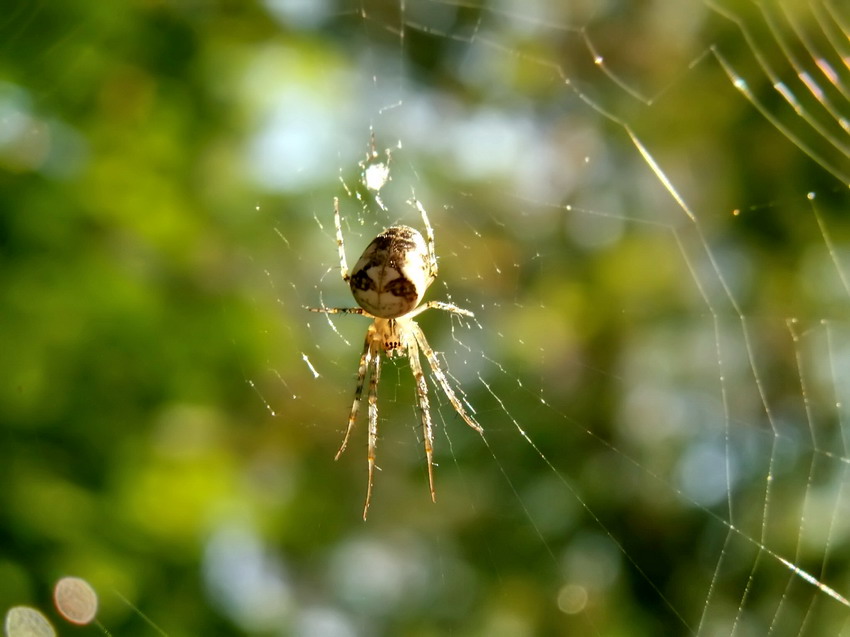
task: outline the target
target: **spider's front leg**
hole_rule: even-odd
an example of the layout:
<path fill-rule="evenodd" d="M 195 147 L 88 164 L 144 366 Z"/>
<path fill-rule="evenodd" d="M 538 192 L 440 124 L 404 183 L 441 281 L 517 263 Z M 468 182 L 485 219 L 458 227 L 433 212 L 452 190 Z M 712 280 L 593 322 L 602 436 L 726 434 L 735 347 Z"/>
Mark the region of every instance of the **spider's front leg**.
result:
<path fill-rule="evenodd" d="M 342 444 L 335 456 L 337 461 L 346 448 L 358 414 L 363 390 L 365 383 L 366 376 L 372 365 L 373 358 L 377 353 L 374 346 L 375 332 L 374 326 L 370 326 L 367 332 L 359 364 L 356 388 L 345 435 Z M 321 312 L 323 309 L 315 309 L 311 308 L 311 310 Z"/>
<path fill-rule="evenodd" d="M 368 450 L 367 454 L 368 468 L 368 479 L 366 499 L 363 512 L 363 520 L 367 518 L 373 485 L 376 455 L 378 414 L 377 391 L 380 374 L 380 354 L 381 340 L 374 323 L 368 328 L 359 364 L 356 388 L 344 439 L 334 459 L 338 460 L 347 447 L 349 439 L 354 427 L 359 412 L 362 395 L 367 375 L 369 379 L 368 406 Z M 324 311 L 319 309 L 314 311 Z"/>
<path fill-rule="evenodd" d="M 368 450 L 367 454 L 368 466 L 368 478 L 367 493 L 363 513 L 363 519 L 366 520 L 371 500 L 376 455 L 378 415 L 377 394 L 381 363 L 380 352 L 375 343 L 371 363 L 371 370 L 368 401 L 369 401 L 368 410 Z"/>
<path fill-rule="evenodd" d="M 419 350 L 414 336 L 410 336 L 407 340 L 407 352 L 416 385 L 417 402 L 419 407 L 423 431 L 424 444 L 426 455 L 430 491 L 432 502 L 436 502 L 433 468 L 433 430 L 431 418 L 427 384 L 419 356 Z"/>
<path fill-rule="evenodd" d="M 448 380 L 445 373 L 442 368 L 436 355 L 428 343 L 423 332 L 416 322 L 411 321 L 410 326 L 414 338 L 428 360 L 435 379 L 449 400 L 455 410 L 461 417 L 467 425 L 483 436 L 484 431 L 482 426 L 471 417 L 457 397 Z"/>

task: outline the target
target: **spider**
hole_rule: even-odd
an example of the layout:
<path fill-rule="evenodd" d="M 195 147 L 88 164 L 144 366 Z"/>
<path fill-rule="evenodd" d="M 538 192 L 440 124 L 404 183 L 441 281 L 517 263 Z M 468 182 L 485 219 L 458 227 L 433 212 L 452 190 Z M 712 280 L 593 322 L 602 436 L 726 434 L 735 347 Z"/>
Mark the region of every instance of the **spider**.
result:
<path fill-rule="evenodd" d="M 344 439 L 335 457 L 337 461 L 346 448 L 358 414 L 364 386 L 369 376 L 368 407 L 368 480 L 363 519 L 367 517 L 372 493 L 376 453 L 378 418 L 377 391 L 379 383 L 382 351 L 390 358 L 406 353 L 415 381 L 416 393 L 423 431 L 431 500 L 436 501 L 433 467 L 433 433 L 427 385 L 419 355 L 421 349 L 427 359 L 435 379 L 456 411 L 468 426 L 483 436 L 483 428 L 471 417 L 455 394 L 439 361 L 414 317 L 429 309 L 438 309 L 468 317 L 474 317 L 473 312 L 439 300 L 422 303 L 424 292 L 437 276 L 438 268 L 434 245 L 434 234 L 424 207 L 415 199 L 409 202 L 420 212 L 425 228 L 427 241 L 417 229 L 402 225 L 386 228 L 367 246 L 351 273 L 347 267 L 338 198 L 334 198 L 334 217 L 341 276 L 350 287 L 353 296 L 360 307 L 348 308 L 307 308 L 311 311 L 332 314 L 358 314 L 374 319 L 367 331 L 359 364 L 356 388 Z"/>

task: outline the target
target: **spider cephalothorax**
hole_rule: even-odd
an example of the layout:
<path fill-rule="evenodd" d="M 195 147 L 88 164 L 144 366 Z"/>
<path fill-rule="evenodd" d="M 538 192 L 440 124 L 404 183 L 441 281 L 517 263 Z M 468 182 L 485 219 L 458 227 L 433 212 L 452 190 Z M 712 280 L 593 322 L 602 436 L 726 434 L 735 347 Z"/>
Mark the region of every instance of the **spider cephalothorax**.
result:
<path fill-rule="evenodd" d="M 344 451 L 355 423 L 365 382 L 369 376 L 369 400 L 368 483 L 363 518 L 367 517 L 373 482 L 377 436 L 377 392 L 382 350 L 389 358 L 406 352 L 414 376 L 423 429 L 431 498 L 435 500 L 433 468 L 433 434 L 426 380 L 419 356 L 420 349 L 424 352 L 436 381 L 456 411 L 467 424 L 478 432 L 483 434 L 483 429 L 467 412 L 455 394 L 435 354 L 413 317 L 428 309 L 440 309 L 472 318 L 473 313 L 449 303 L 434 301 L 422 303 L 425 291 L 437 276 L 437 262 L 434 247 L 434 235 L 424 208 L 417 200 L 412 202 L 420 213 L 425 227 L 427 240 L 416 229 L 400 225 L 387 228 L 371 241 L 350 274 L 346 262 L 338 199 L 334 199 L 334 213 L 341 277 L 348 283 L 359 308 L 309 308 L 315 312 L 360 314 L 374 319 L 367 332 L 359 366 L 355 394 L 344 439 L 336 458 Z"/>

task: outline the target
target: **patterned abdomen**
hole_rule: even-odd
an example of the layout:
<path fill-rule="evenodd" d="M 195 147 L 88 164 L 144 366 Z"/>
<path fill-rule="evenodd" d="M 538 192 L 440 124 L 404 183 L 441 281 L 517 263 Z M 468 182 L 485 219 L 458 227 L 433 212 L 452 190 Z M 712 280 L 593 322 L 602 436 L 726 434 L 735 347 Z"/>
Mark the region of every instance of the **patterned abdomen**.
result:
<path fill-rule="evenodd" d="M 427 244 L 421 234 L 416 230 L 407 226 L 393 226 L 383 231 L 367 247 L 353 269 L 350 280 L 351 291 L 358 304 L 369 313 L 379 318 L 395 318 L 410 312 L 419 304 L 426 289 L 433 280 L 429 269 Z"/>

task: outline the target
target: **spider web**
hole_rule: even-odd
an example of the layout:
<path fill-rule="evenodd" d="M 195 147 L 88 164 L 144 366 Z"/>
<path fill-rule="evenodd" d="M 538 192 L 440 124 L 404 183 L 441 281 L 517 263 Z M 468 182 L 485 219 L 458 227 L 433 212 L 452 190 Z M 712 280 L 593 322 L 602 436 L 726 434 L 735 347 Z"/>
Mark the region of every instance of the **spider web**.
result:
<path fill-rule="evenodd" d="M 850 578 L 848 570 L 848 363 L 850 352 L 847 221 L 850 174 L 850 13 L 837 2 L 536 2 L 328 1 L 269 0 L 257 6 L 269 19 L 262 38 L 222 27 L 207 49 L 206 90 L 237 113 L 233 131 L 219 132 L 204 168 L 233 163 L 204 193 L 241 220 L 232 235 L 244 297 L 260 316 L 250 335 L 264 346 L 229 382 L 251 396 L 239 423 L 252 423 L 229 456 L 247 478 L 241 499 L 221 495 L 200 552 L 205 597 L 242 632 L 276 631 L 288 634 L 558 634 L 835 635 L 848 633 Z M 353 304 L 338 274 L 332 197 L 340 197 L 349 264 L 381 229 L 398 222 L 420 227 L 414 197 L 426 208 L 434 228 L 441 274 L 426 296 L 475 311 L 474 321 L 431 310 L 418 319 L 460 398 L 485 429 L 484 441 L 464 424 L 432 381 L 437 503 L 430 504 L 421 431 L 409 365 L 403 360 L 384 364 L 379 392 L 378 471 L 368 523 L 359 520 L 366 488 L 365 408 L 344 456 L 332 462 L 345 428 L 366 321 L 359 317 L 309 315 L 304 307 Z M 75 131 L 54 120 L 15 124 L 25 98 L 4 84 L 3 165 L 69 180 L 84 154 Z M 61 52 L 98 25 L 95 14 L 65 27 L 39 20 L 48 10 L 17 8 L 3 24 L 21 37 L 37 24 L 55 35 L 38 57 L 50 86 L 33 77 L 31 93 L 47 105 L 73 81 L 70 65 L 88 70 L 84 54 L 63 62 Z M 49 129 L 54 150 L 35 142 L 22 154 L 15 137 L 25 128 L 36 139 Z M 154 630 L 163 608 L 138 605 Z M 176 11 L 189 24 L 199 19 L 188 2 Z M 173 417 L 198 424 L 198 409 Z M 138 604 L 126 581 L 118 594 Z M 120 85 L 101 97 L 117 101 Z"/>
<path fill-rule="evenodd" d="M 390 150 L 394 205 L 374 206 L 361 188 L 348 203 L 345 232 L 352 257 L 384 226 L 417 219 L 403 201 L 415 192 L 433 216 L 442 273 L 429 298 L 446 298 L 477 313 L 472 326 L 439 315 L 421 319 L 486 434 L 484 457 L 439 392 L 438 503 L 432 513 L 455 542 L 446 547 L 399 513 L 425 494 L 385 495 L 398 481 L 393 454 L 422 459 L 417 443 L 391 433 L 400 421 L 415 425 L 408 371 L 387 372 L 380 390 L 382 436 L 374 508 L 385 510 L 353 540 L 395 560 L 405 550 L 387 538 L 400 532 L 418 547 L 432 577 L 432 596 L 451 598 L 458 563 L 479 575 L 480 597 L 463 611 L 476 618 L 458 625 L 509 634 L 539 634 L 548 630 L 594 634 L 841 634 L 848 619 L 846 555 L 847 471 L 846 407 L 847 307 L 843 208 L 847 205 L 850 66 L 847 13 L 832 3 L 704 4 L 657 3 L 630 9 L 613 5 L 559 9 L 547 3 L 355 5 L 348 18 L 361 37 L 352 91 L 364 104 L 364 122 Z M 330 325 L 310 319 L 307 352 L 323 391 L 338 393 L 335 410 L 343 419 L 351 394 L 351 373 L 363 326 L 336 319 Z M 345 303 L 346 291 L 337 278 L 328 206 L 314 206 L 327 272 L 312 298 Z M 359 175 L 342 159 L 337 162 L 349 195 Z M 488 550 L 481 562 L 469 554 L 471 537 Z M 440 51 L 434 60 L 423 59 L 429 46 Z M 313 302 L 302 285 L 300 302 Z"/>

